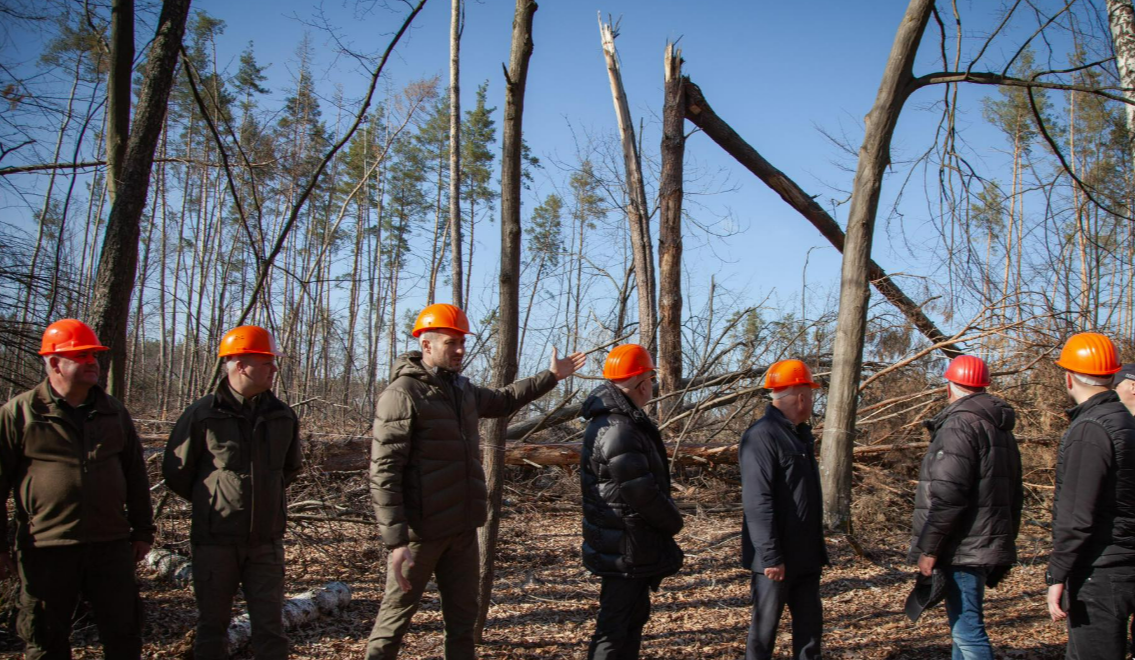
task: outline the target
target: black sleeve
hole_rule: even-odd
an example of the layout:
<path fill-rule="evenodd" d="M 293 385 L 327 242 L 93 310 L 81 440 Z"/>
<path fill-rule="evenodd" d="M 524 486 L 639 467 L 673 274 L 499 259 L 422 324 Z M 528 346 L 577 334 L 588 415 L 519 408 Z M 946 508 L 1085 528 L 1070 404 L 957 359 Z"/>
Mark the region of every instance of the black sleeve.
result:
<path fill-rule="evenodd" d="M 925 523 L 918 541 L 918 547 L 922 554 L 936 556 L 942 543 L 955 528 L 959 519 L 970 505 L 971 490 L 976 480 L 979 460 L 972 436 L 975 431 L 967 422 L 955 417 L 939 429 L 935 440 L 940 442 L 937 456 L 929 465 L 929 496 L 930 504 Z"/>
<path fill-rule="evenodd" d="M 1013 470 L 1013 493 L 1012 506 L 1013 538 L 1016 539 L 1019 533 L 1022 517 L 1024 495 L 1022 466 L 1019 449 L 1015 439 L 1010 433 Z"/>
<path fill-rule="evenodd" d="M 1049 570 L 1052 579 L 1056 582 L 1063 582 L 1073 567 L 1079 554 L 1090 539 L 1095 521 L 1096 506 L 1113 461 L 1111 442 L 1104 428 L 1096 423 L 1088 422 L 1080 425 L 1065 440 L 1064 458 L 1060 491 L 1054 512 L 1053 529 L 1053 549 L 1050 555 Z"/>
<path fill-rule="evenodd" d="M 627 424 L 617 423 L 606 428 L 595 441 L 595 451 L 606 461 L 612 480 L 618 488 L 623 500 L 651 526 L 671 536 L 675 535 L 684 527 L 681 514 L 669 494 L 660 489 L 654 475 L 650 469 L 646 443 L 647 441 L 637 429 Z"/>
<path fill-rule="evenodd" d="M 759 426 L 753 426 L 743 434 L 740 449 L 740 465 L 742 484 L 742 496 L 745 520 L 748 528 L 749 537 L 762 564 L 767 567 L 777 566 L 784 563 L 775 514 L 775 481 L 779 467 L 779 458 L 773 438 L 762 432 Z"/>

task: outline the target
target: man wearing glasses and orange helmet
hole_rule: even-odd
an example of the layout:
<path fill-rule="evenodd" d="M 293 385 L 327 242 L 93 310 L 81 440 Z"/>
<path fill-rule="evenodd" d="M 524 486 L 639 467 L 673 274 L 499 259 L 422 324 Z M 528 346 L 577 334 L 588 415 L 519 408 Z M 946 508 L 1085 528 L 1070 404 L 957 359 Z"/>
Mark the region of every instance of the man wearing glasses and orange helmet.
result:
<path fill-rule="evenodd" d="M 793 659 L 802 660 L 821 658 L 822 612 L 819 588 L 821 568 L 829 563 L 823 535 L 821 492 L 814 437 L 808 423 L 813 411 L 813 390 L 819 388 L 806 364 L 798 359 L 777 361 L 767 369 L 764 386 L 771 390 L 771 402 L 762 418 L 749 427 L 742 436 L 739 453 L 744 514 L 742 537 L 742 564 L 751 571 L 752 617 L 747 639 L 746 660 L 771 660 L 778 624 L 786 604 L 792 616 Z"/>
<path fill-rule="evenodd" d="M 256 660 L 284 660 L 289 652 L 283 624 L 285 558 L 282 540 L 286 521 L 286 488 L 299 474 L 302 467 L 297 418 L 293 410 L 271 392 L 280 352 L 270 332 L 258 326 L 240 326 L 224 334 L 217 354 L 224 362 L 225 375 L 212 393 L 194 402 L 183 412 L 170 436 L 161 467 L 169 489 L 192 504 L 191 535 L 194 591 L 199 612 L 194 643 L 195 660 L 228 658 L 227 635 L 234 596 L 242 586 L 251 624 L 251 644 Z"/>
<path fill-rule="evenodd" d="M 638 344 L 617 345 L 607 356 L 603 372 L 605 382 L 594 389 L 583 405 L 580 415 L 589 421 L 583 439 L 580 476 L 584 513 L 582 555 L 585 568 L 602 579 L 599 610 L 587 660 L 631 660 L 639 657 L 643 628 L 649 617 L 651 590 L 657 590 L 663 578 L 679 572 L 684 556 L 673 538 L 683 527 L 682 517 L 670 494 L 669 462 L 659 429 L 643 410 L 652 395 L 655 366 L 649 353 Z"/>

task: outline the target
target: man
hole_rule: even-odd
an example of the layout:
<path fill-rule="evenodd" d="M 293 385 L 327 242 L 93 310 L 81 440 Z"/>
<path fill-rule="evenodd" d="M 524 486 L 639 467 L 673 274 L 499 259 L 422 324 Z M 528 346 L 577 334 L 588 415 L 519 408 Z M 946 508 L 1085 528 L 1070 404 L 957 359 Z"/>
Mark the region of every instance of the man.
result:
<path fill-rule="evenodd" d="M 29 660 L 61 660 L 71 658 L 70 637 L 73 616 L 80 594 L 90 603 L 106 657 L 113 660 L 141 658 L 143 612 L 133 568 L 150 550 L 155 533 L 144 454 L 132 420 L 124 406 L 99 386 L 100 368 L 94 354 L 110 349 L 101 345 L 92 329 L 77 319 L 64 319 L 51 324 L 43 335 L 40 353 L 48 376 L 40 385 L 11 399 L 0 410 L 0 530 L 7 529 L 6 501 L 11 490 L 15 496 L 16 544 L 20 590 L 17 629 L 26 644 L 25 657 Z M 0 580 L 17 570 L 4 542 L 0 556 Z"/>
<path fill-rule="evenodd" d="M 1119 372 L 1116 373 L 1113 379 L 1113 387 L 1120 400 L 1132 415 L 1135 415 L 1135 363 L 1131 363 L 1123 365 Z"/>
<path fill-rule="evenodd" d="M 293 410 L 271 392 L 279 354 L 273 337 L 261 326 L 240 326 L 224 334 L 218 351 L 226 373 L 213 392 L 192 403 L 181 415 L 166 446 L 162 469 L 168 488 L 192 504 L 190 535 L 194 589 L 198 612 L 193 654 L 196 660 L 228 658 L 227 635 L 233 600 L 238 588 L 242 587 L 251 622 L 251 646 L 256 660 L 279 660 L 288 656 L 288 641 L 283 631 L 282 611 L 284 599 L 284 549 L 282 540 L 286 521 L 286 487 L 296 479 L 302 467 L 297 418 Z"/>
<path fill-rule="evenodd" d="M 742 564 L 751 570 L 752 618 L 747 640 L 746 660 L 771 660 L 780 617 L 786 604 L 792 616 L 793 659 L 810 660 L 821 658 L 822 612 L 819 588 L 821 568 L 829 563 L 823 535 L 821 490 L 811 428 L 807 423 L 813 411 L 813 389 L 819 388 L 805 363 L 791 358 L 770 365 L 763 387 L 770 389 L 772 401 L 762 418 L 748 428 L 741 438 L 740 461 L 744 515 L 742 537 Z"/>
<path fill-rule="evenodd" d="M 1061 441 L 1057 461 L 1053 521 L 1053 546 L 1046 575 L 1048 612 L 1054 621 L 1067 620 L 1069 632 L 1067 655 L 1070 660 L 1122 659 L 1127 649 L 1128 622 L 1135 610 L 1129 585 L 1135 584 L 1135 459 L 1135 419 L 1110 387 L 1114 375 L 1121 369 L 1115 347 L 1107 337 L 1096 333 L 1082 333 L 1072 336 L 1064 345 L 1057 365 L 1064 369 L 1064 385 L 1069 395 L 1077 405 L 1068 411 L 1071 423 Z"/>
<path fill-rule="evenodd" d="M 962 355 L 953 359 L 945 372 L 949 405 L 934 418 L 923 423 L 933 436 L 921 466 L 915 502 L 912 537 L 908 560 L 917 564 L 921 574 L 929 577 L 936 568 L 946 576 L 945 601 L 955 657 L 967 660 L 994 660 L 993 651 L 984 626 L 983 611 L 984 588 L 998 584 L 1016 560 L 1015 542 L 1020 526 L 1023 497 L 1020 454 L 1013 433 L 1016 413 L 1006 402 L 985 392 L 990 382 L 988 366 L 976 356 Z"/>
<path fill-rule="evenodd" d="M 657 590 L 663 578 L 679 572 L 684 556 L 673 538 L 683 527 L 681 514 L 670 495 L 669 463 L 660 432 L 642 409 L 652 396 L 655 367 L 649 353 L 641 345 L 629 344 L 616 347 L 608 355 L 602 374 L 606 381 L 594 389 L 583 405 L 580 415 L 588 421 L 583 441 L 580 476 L 584 511 L 582 555 L 585 568 L 601 578 L 600 606 L 588 653 L 588 660 L 632 660 L 638 658 L 643 629 L 650 612 L 650 590 Z"/>
<path fill-rule="evenodd" d="M 412 333 L 419 340 L 421 351 L 412 351 L 398 357 L 389 383 L 377 402 L 370 466 L 370 487 L 382 539 L 390 552 L 385 593 L 365 651 L 368 659 L 394 659 L 430 576 L 435 574 L 445 623 L 445 660 L 474 659 L 474 627 L 478 609 L 479 568 L 476 529 L 485 523 L 487 515 L 487 487 L 480 459 L 478 419 L 508 416 L 555 388 L 557 382 L 573 374 L 586 360 L 581 352 L 559 360 L 554 348 L 549 371 L 496 390 L 477 386 L 460 374 L 469 326 L 465 313 L 450 304 L 429 305 L 419 314 Z"/>

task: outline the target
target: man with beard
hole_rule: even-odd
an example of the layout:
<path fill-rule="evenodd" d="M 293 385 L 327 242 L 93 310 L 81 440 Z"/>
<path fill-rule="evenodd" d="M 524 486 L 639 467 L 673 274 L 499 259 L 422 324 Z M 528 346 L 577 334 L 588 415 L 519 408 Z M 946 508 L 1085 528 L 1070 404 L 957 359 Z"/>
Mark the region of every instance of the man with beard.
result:
<path fill-rule="evenodd" d="M 559 360 L 554 348 L 549 370 L 499 389 L 479 387 L 460 374 L 465 351 L 465 336 L 471 332 L 465 312 L 450 304 L 437 304 L 426 307 L 418 316 L 413 331 L 422 349 L 401 355 L 376 406 L 370 468 L 370 488 L 381 536 L 389 552 L 385 593 L 365 651 L 368 660 L 394 660 L 431 575 L 436 577 L 445 629 L 444 652 L 445 660 L 471 660 L 474 656 L 474 627 L 478 609 L 479 559 L 476 530 L 487 521 L 487 483 L 480 459 L 478 420 L 484 418 L 510 416 L 530 402 L 552 391 L 558 382 L 574 373 L 587 359 L 581 352 Z"/>

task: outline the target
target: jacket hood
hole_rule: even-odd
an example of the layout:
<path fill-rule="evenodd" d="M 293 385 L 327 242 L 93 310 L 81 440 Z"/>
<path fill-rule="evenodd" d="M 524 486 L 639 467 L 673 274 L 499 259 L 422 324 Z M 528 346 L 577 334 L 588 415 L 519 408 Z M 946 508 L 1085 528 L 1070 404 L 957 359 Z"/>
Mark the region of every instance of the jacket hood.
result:
<path fill-rule="evenodd" d="M 1013 431 L 1016 422 L 1015 412 L 1011 406 L 1001 399 L 985 392 L 980 392 L 965 397 L 956 401 L 948 406 L 934 418 L 925 423 L 928 428 L 933 431 L 940 427 L 948 417 L 957 412 L 968 412 L 982 417 L 990 422 L 995 428 L 1007 432 Z"/>
<path fill-rule="evenodd" d="M 639 421 L 639 418 L 645 418 L 645 413 L 633 405 L 623 392 L 610 383 L 605 381 L 594 389 L 582 405 L 580 416 L 588 420 L 603 415 L 614 413 L 622 414 Z"/>

